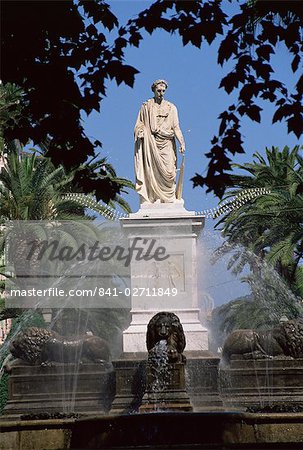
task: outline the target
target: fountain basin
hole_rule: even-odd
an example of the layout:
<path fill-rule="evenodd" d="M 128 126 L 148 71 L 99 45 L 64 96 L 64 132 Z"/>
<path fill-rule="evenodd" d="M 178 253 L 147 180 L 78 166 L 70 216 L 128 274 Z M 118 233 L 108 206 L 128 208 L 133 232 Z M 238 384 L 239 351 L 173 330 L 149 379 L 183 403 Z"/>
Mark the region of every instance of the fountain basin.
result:
<path fill-rule="evenodd" d="M 71 419 L 36 421 L 20 421 L 0 422 L 0 450 L 21 449 L 41 450 L 41 448 L 56 449 L 138 449 L 184 449 L 188 450 L 207 449 L 274 449 L 287 450 L 302 448 L 303 436 L 303 415 L 290 413 L 284 414 L 263 414 L 218 412 L 214 413 L 170 413 L 152 413 L 117 416 L 93 416 L 80 419 Z"/>

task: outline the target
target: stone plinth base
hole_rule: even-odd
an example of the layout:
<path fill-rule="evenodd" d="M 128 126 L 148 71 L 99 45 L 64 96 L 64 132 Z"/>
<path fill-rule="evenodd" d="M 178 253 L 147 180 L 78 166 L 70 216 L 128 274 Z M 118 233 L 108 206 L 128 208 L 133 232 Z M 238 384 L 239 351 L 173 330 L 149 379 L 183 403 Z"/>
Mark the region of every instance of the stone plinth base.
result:
<path fill-rule="evenodd" d="M 146 375 L 146 389 L 139 412 L 166 411 L 192 411 L 192 406 L 188 395 L 186 391 L 185 380 L 185 363 L 176 363 L 168 364 L 165 370 L 165 380 L 155 380 L 155 377 L 153 373 L 153 369 L 147 362 Z"/>
<path fill-rule="evenodd" d="M 187 362 L 185 370 L 186 388 L 192 404 L 194 411 L 220 411 L 224 410 L 223 404 L 219 392 L 219 385 L 218 383 L 220 358 L 208 351 L 200 352 L 191 352 L 185 351 Z"/>
<path fill-rule="evenodd" d="M 190 399 L 194 411 L 222 411 L 223 407 L 222 401 L 219 395 L 218 386 L 218 374 L 219 358 L 214 356 L 209 352 L 185 352 L 186 359 L 185 379 L 187 395 Z M 119 360 L 112 361 L 116 375 L 116 395 L 111 408 L 110 414 L 126 414 L 138 412 L 146 389 L 146 378 L 147 352 L 143 353 L 124 353 Z"/>
<path fill-rule="evenodd" d="M 152 395 L 148 394 L 143 397 L 142 405 L 140 406 L 139 411 L 140 413 L 161 412 L 167 411 L 184 412 L 189 412 L 193 410 L 189 397 L 185 391 L 176 391 L 172 392 L 162 392 L 160 401 L 160 395 Z"/>
<path fill-rule="evenodd" d="M 147 353 L 131 353 L 129 354 L 123 354 L 121 358 L 118 360 L 113 361 L 113 364 L 115 372 L 116 382 L 115 381 L 116 389 L 116 394 L 110 410 L 110 414 L 127 414 L 137 412 L 141 404 L 143 395 L 144 395 L 146 383 L 146 367 Z"/>
<path fill-rule="evenodd" d="M 196 215 L 195 211 L 189 211 L 185 209 L 184 204 L 184 200 L 180 199 L 173 203 L 162 203 L 158 202 L 154 203 L 149 203 L 147 202 L 140 205 L 140 209 L 135 213 L 131 213 L 129 216 L 130 219 L 147 218 L 162 218 L 164 219 L 170 217 L 192 217 Z"/>
<path fill-rule="evenodd" d="M 142 205 L 139 212 L 121 220 L 123 230 L 127 236 L 130 248 L 141 248 L 140 259 L 132 258 L 130 263 L 131 283 L 131 323 L 128 329 L 123 332 L 123 352 L 144 352 L 146 348 L 146 337 L 147 325 L 152 317 L 159 312 L 163 311 L 174 312 L 179 318 L 182 324 L 187 342 L 186 346 L 187 350 L 197 351 L 208 349 L 208 330 L 200 323 L 200 317 L 198 287 L 198 254 L 197 241 L 204 225 L 204 218 L 184 209 L 182 202 L 175 204 L 162 204 Z M 156 257 L 156 249 L 161 251 L 161 257 Z M 151 244 L 153 250 L 149 251 Z"/>
<path fill-rule="evenodd" d="M 303 359 L 277 359 L 253 360 L 233 359 L 229 366 L 223 367 L 220 372 L 221 395 L 224 405 L 228 408 L 244 409 L 249 406 L 263 407 L 266 405 L 279 403 L 290 406 L 297 403 L 303 404 Z"/>
<path fill-rule="evenodd" d="M 9 398 L 3 414 L 15 416 L 23 414 L 47 412 L 72 412 L 95 413 L 106 412 L 109 410 L 114 394 L 114 376 L 112 364 L 108 363 L 103 365 L 99 364 L 82 364 L 76 367 L 74 364 L 58 364 L 50 367 L 22 365 L 12 367 L 12 372 L 9 378 Z"/>

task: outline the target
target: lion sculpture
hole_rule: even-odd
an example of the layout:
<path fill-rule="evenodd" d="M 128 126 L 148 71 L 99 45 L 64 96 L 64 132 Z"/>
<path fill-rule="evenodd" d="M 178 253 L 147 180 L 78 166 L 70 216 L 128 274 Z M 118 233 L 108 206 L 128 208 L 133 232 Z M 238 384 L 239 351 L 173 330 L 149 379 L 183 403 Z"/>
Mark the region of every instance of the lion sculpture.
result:
<path fill-rule="evenodd" d="M 101 337 L 85 335 L 77 337 L 63 337 L 51 330 L 37 327 L 31 327 L 20 332 L 10 344 L 10 351 L 13 357 L 23 360 L 32 365 L 43 364 L 48 364 L 53 362 L 62 363 L 73 363 L 80 358 L 81 362 L 108 362 L 110 358 L 110 354 L 108 344 Z"/>
<path fill-rule="evenodd" d="M 267 330 L 241 329 L 233 331 L 226 339 L 223 346 L 222 357 L 222 362 L 228 364 L 231 359 L 239 358 L 244 359 L 259 359 L 279 357 L 298 358 L 303 358 L 303 320 L 291 320 L 283 322 L 272 328 Z"/>
<path fill-rule="evenodd" d="M 165 341 L 168 358 L 169 362 L 182 362 L 186 360 L 183 354 L 182 354 L 185 348 L 186 342 L 182 325 L 178 317 L 173 312 L 159 312 L 151 319 L 147 328 L 146 345 L 150 356 L 154 352 L 160 342 Z"/>

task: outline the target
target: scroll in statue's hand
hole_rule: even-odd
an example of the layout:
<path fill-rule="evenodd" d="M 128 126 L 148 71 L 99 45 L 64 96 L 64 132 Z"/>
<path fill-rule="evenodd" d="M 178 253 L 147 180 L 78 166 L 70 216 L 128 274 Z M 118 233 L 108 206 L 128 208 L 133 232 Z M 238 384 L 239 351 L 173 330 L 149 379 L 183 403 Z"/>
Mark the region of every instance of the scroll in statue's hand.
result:
<path fill-rule="evenodd" d="M 183 154 L 185 153 L 185 145 L 181 145 L 179 149 L 180 153 Z"/>

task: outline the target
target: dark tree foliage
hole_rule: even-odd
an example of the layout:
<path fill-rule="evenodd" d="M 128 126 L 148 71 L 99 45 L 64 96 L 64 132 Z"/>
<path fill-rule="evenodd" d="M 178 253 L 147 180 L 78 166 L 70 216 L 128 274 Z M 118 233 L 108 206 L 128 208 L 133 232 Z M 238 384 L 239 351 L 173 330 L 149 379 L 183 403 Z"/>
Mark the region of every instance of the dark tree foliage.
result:
<path fill-rule="evenodd" d="M 210 160 L 206 176 L 197 175 L 193 178 L 194 186 L 206 185 L 208 190 L 222 197 L 226 186 L 230 184 L 231 156 L 244 151 L 241 133 L 241 118 L 245 116 L 260 123 L 262 109 L 257 100 L 267 100 L 275 105 L 274 121 L 287 121 L 288 131 L 299 137 L 303 134 L 302 18 L 301 1 L 237 0 L 241 8 L 240 12 L 229 19 L 223 10 L 227 0 L 200 0 L 182 1 L 158 0 L 124 26 L 119 27 L 117 19 L 103 0 L 76 1 L 2 1 L 2 26 L 3 64 L 2 79 L 20 85 L 26 93 L 26 108 L 23 120 L 11 135 L 25 141 L 28 137 L 39 143 L 47 136 L 51 138 L 50 155 L 55 164 L 62 163 L 68 167 L 80 165 L 90 156 L 94 155 L 99 142 L 91 142 L 84 132 L 80 119 L 80 113 L 84 111 L 88 114 L 93 110 L 99 111 L 100 101 L 105 94 L 105 81 L 113 78 L 119 85 L 122 81 L 132 87 L 137 70 L 124 63 L 124 51 L 129 44 L 138 47 L 143 37 L 141 32 L 145 30 L 151 34 L 156 28 L 181 35 L 183 45 L 191 44 L 200 48 L 203 42 L 211 44 L 218 36 L 221 40 L 217 62 L 222 65 L 228 61 L 234 61 L 234 68 L 222 79 L 220 87 L 229 93 L 237 90 L 237 100 L 221 113 L 218 133 L 211 141 L 212 146 L 207 156 Z M 290 93 L 279 79 L 275 79 L 272 58 L 276 49 L 284 43 L 293 57 L 291 66 L 294 73 L 298 73 L 298 81 Z M 103 199 L 106 191 L 109 198 L 119 187 L 109 183 L 106 177 L 97 177 L 88 169 L 87 173 L 81 175 L 80 180 L 87 191 L 96 190 Z M 116 31 L 118 36 L 111 48 L 106 40 L 103 29 Z M 83 84 L 79 89 L 75 76 L 76 72 Z"/>
<path fill-rule="evenodd" d="M 68 169 L 82 165 L 81 171 L 75 179 L 85 192 L 95 192 L 98 198 L 108 201 L 120 190 L 119 184 L 112 180 L 104 171 L 104 166 L 97 174 L 94 166 L 87 165 L 84 169 L 83 164 L 89 157 L 94 157 L 101 142 L 93 142 L 86 136 L 81 121 L 81 113 L 89 113 L 93 110 L 99 111 L 101 98 L 105 95 L 105 83 L 107 78 L 116 80 L 119 85 L 122 81 L 132 87 L 136 69 L 124 64 L 121 54 L 109 46 L 103 31 L 112 30 L 118 26 L 117 18 L 112 14 L 108 5 L 102 1 L 12 1 L 1 1 L 2 81 L 14 83 L 22 88 L 25 94 L 23 113 L 17 127 L 6 130 L 6 139 L 18 139 L 25 143 L 31 138 L 36 145 L 47 140 L 48 144 L 47 155 L 51 157 L 55 165 L 62 163 Z M 79 88 L 76 74 L 82 83 Z"/>

